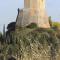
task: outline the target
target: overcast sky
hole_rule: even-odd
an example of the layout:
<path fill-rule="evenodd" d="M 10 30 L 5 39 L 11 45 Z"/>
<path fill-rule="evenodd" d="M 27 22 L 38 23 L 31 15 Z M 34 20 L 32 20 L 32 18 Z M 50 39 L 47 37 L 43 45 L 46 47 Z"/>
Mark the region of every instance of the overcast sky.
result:
<path fill-rule="evenodd" d="M 7 24 L 11 22 L 12 21 L 16 21 L 17 11 L 18 8 L 23 8 L 24 7 L 24 3 L 23 0 L 0 0 L 0 30 L 1 32 L 4 24 L 7 26 Z M 46 9 L 48 16 L 51 16 L 53 21 L 60 21 L 60 0 L 46 0 Z"/>

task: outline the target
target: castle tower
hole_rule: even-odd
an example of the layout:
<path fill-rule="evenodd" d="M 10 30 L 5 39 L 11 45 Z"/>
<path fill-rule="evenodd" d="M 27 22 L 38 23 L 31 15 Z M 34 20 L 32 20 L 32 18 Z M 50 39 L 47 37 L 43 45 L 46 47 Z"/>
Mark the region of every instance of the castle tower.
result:
<path fill-rule="evenodd" d="M 24 8 L 45 8 L 45 0 L 24 0 Z"/>
<path fill-rule="evenodd" d="M 24 8 L 30 8 L 30 0 L 24 0 Z"/>
<path fill-rule="evenodd" d="M 31 23 L 35 23 L 39 26 L 37 27 L 46 28 L 50 28 L 49 21 L 48 22 L 48 17 L 45 10 L 45 0 L 24 0 L 24 9 L 22 9 L 23 13 L 23 16 L 21 17 L 22 19 L 20 22 L 22 23 L 20 25 L 24 26 L 30 24 Z M 22 13 L 20 12 L 19 12 L 20 14 Z M 18 21 L 20 19 L 19 17 Z"/>

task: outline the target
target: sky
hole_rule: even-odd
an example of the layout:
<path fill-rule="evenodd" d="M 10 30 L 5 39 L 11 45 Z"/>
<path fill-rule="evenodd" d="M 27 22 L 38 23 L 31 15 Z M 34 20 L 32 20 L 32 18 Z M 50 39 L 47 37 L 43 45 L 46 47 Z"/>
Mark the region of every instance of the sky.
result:
<path fill-rule="evenodd" d="M 9 24 L 11 22 L 16 21 L 17 13 L 17 9 L 20 8 L 20 9 L 24 7 L 24 0 L 0 0 L 0 31 L 2 31 L 4 23 L 6 27 L 8 23 Z M 47 15 L 52 17 L 52 20 L 55 21 L 59 21 L 60 23 L 60 0 L 46 0 L 46 7 Z"/>

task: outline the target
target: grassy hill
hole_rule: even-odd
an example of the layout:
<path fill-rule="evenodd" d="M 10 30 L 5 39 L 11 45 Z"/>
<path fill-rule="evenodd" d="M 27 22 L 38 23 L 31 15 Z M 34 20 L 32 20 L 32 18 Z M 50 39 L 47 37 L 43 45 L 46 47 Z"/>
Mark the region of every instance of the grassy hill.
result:
<path fill-rule="evenodd" d="M 48 29 L 36 28 L 28 28 L 24 27 L 26 28 L 19 28 L 14 31 L 10 32 L 10 39 L 11 43 L 7 43 L 7 42 L 2 45 L 3 47 L 2 48 L 2 52 L 0 52 L 4 55 L 3 56 L 5 55 L 5 57 L 12 56 L 10 55 L 14 56 L 17 60 L 51 60 L 49 59 L 54 60 L 60 60 L 60 31 L 52 29 Z"/>
<path fill-rule="evenodd" d="M 34 29 L 30 29 L 30 28 L 17 29 L 14 35 L 15 35 L 15 38 L 14 41 L 16 42 L 21 51 L 21 49 L 23 50 L 21 52 L 23 55 L 24 56 L 24 60 L 26 59 L 26 60 L 30 59 L 33 60 L 36 59 L 36 60 L 40 60 L 40 57 L 43 60 L 45 59 L 45 60 L 49 60 L 51 58 L 52 60 L 55 60 L 56 59 L 59 60 L 60 58 L 59 57 L 60 55 L 59 54 L 60 54 L 59 50 L 60 51 L 60 48 L 59 45 L 60 45 L 60 34 L 59 35 L 60 31 L 58 31 L 53 29 L 42 29 L 42 28 L 34 28 Z M 58 58 L 57 55 L 59 55 Z M 40 55 L 41 55 L 41 56 Z M 42 57 L 41 57 L 42 56 Z"/>

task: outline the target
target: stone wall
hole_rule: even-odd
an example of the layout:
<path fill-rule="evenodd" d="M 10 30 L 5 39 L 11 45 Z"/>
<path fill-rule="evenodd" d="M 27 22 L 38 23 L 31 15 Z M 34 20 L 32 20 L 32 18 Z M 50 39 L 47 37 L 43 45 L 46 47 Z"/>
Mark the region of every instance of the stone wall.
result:
<path fill-rule="evenodd" d="M 19 26 L 23 27 L 29 25 L 31 23 L 35 23 L 39 26 L 37 27 L 46 28 L 50 28 L 49 21 L 48 20 L 48 16 L 46 15 L 45 8 L 45 0 L 41 1 L 43 0 L 24 0 L 24 8 L 18 11 L 17 20 L 16 18 L 17 22 L 16 20 L 16 25 Z"/>
<path fill-rule="evenodd" d="M 22 27 L 26 26 L 32 23 L 36 23 L 38 27 L 45 28 L 50 28 L 49 21 L 48 22 L 48 17 L 44 15 L 47 15 L 45 14 L 42 15 L 42 14 L 39 10 L 27 8 L 28 9 L 25 9 L 19 10 L 19 12 L 17 16 L 17 17 L 16 21 L 17 19 L 16 24 L 17 26 Z M 45 13 L 45 12 L 44 11 L 44 13 Z"/>

